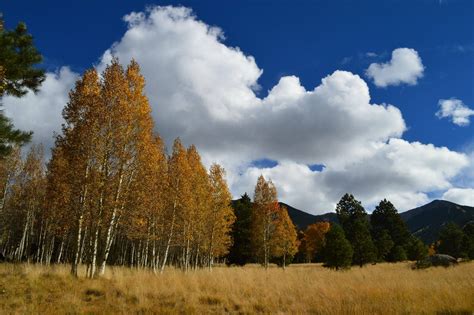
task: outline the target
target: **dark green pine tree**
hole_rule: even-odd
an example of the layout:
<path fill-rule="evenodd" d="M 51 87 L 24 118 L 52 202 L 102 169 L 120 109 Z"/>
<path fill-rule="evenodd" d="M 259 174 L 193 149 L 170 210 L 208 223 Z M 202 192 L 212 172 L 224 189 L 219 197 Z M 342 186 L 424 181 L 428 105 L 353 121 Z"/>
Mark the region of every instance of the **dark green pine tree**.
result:
<path fill-rule="evenodd" d="M 403 261 L 407 260 L 407 255 L 406 251 L 404 247 L 399 245 L 395 245 L 397 246 L 394 246 L 390 254 L 391 256 L 391 261 Z"/>
<path fill-rule="evenodd" d="M 339 222 L 342 226 L 345 232 L 347 233 L 356 218 L 357 219 L 361 218 L 365 219 L 367 214 L 360 201 L 356 200 L 354 196 L 351 194 L 346 193 L 339 202 L 336 207 L 336 212 Z"/>
<path fill-rule="evenodd" d="M 388 231 L 384 229 L 378 235 L 378 237 L 374 237 L 374 244 L 377 250 L 377 255 L 378 261 L 382 261 L 387 260 L 387 258 L 389 254 L 394 246 L 394 242 L 392 240 Z"/>
<path fill-rule="evenodd" d="M 332 224 L 330 229 L 327 233 L 325 237 L 326 240 L 325 245 L 322 251 L 322 254 L 324 262 L 324 266 L 329 268 L 333 268 L 337 270 L 343 268 L 347 268 L 351 266 L 352 262 L 353 250 L 348 240 L 346 239 L 344 231 L 340 226 L 336 224 Z"/>
<path fill-rule="evenodd" d="M 352 263 L 361 267 L 366 264 L 376 261 L 377 257 L 376 253 L 376 249 L 371 237 L 369 225 L 366 219 L 360 218 L 354 220 L 350 237 L 351 244 L 353 249 L 353 259 Z"/>
<path fill-rule="evenodd" d="M 427 257 L 428 255 L 428 248 L 421 240 L 414 236 L 411 236 L 411 237 L 407 247 L 406 245 L 406 250 L 407 258 L 410 260 L 416 261 L 421 260 Z"/>
<path fill-rule="evenodd" d="M 42 62 L 42 57 L 34 45 L 32 35 L 28 33 L 27 28 L 25 23 L 20 22 L 14 30 L 4 30 L 3 25 L 3 21 L 0 21 L 0 65 L 3 69 L 2 88 L 0 95 L 7 94 L 19 97 L 23 96 L 30 90 L 37 91 L 39 87 L 45 78 L 44 70 L 34 66 Z"/>
<path fill-rule="evenodd" d="M 341 199 L 337 205 L 336 210 L 338 217 L 338 219 L 341 224 L 346 236 L 350 243 L 353 249 L 353 264 L 361 266 L 377 260 L 377 251 L 372 239 L 370 231 L 370 225 L 367 218 L 367 214 L 360 201 L 356 200 L 352 194 L 345 194 Z"/>
<path fill-rule="evenodd" d="M 397 210 L 391 202 L 385 199 L 383 199 L 373 212 L 370 218 L 372 236 L 375 242 L 378 243 L 380 238 L 385 237 L 383 234 L 385 230 L 389 235 L 394 244 L 393 245 L 392 250 L 394 250 L 396 246 L 407 247 L 410 241 L 411 235 L 405 223 L 402 219 Z M 394 261 L 400 261 L 395 257 L 403 257 L 403 255 L 395 255 L 391 252 L 385 256 L 385 260 Z M 396 250 L 400 253 L 400 248 Z"/>
<path fill-rule="evenodd" d="M 456 258 L 460 258 L 460 257 L 464 258 L 467 256 L 463 249 L 463 244 L 465 236 L 463 231 L 457 224 L 453 223 L 449 223 L 440 231 L 438 244 L 437 248 L 437 252 L 441 254 L 447 254 L 452 256 Z"/>
<path fill-rule="evenodd" d="M 20 97 L 26 94 L 30 90 L 37 91 L 39 86 L 45 80 L 44 70 L 36 68 L 35 65 L 39 64 L 42 60 L 42 56 L 35 47 L 33 43 L 33 38 L 27 31 L 25 23 L 19 23 L 15 29 L 10 31 L 3 28 L 3 21 L 0 15 L 0 99 L 4 95 L 11 95 L 16 97 Z M 31 136 L 31 132 L 23 132 L 14 128 L 9 119 L 4 116 L 3 112 L 0 112 L 0 158 L 6 155 L 10 152 L 13 145 L 21 145 L 30 140 Z"/>
<path fill-rule="evenodd" d="M 470 259 L 474 259 L 474 222 L 470 221 L 472 222 L 469 222 L 463 227 L 464 237 L 462 245 L 462 250 L 465 256 Z"/>
<path fill-rule="evenodd" d="M 232 232 L 233 244 L 228 255 L 228 261 L 230 264 L 243 265 L 252 261 L 251 232 L 252 203 L 250 198 L 246 192 L 240 199 L 233 202 L 234 213 L 236 217 L 236 221 L 234 223 Z"/>

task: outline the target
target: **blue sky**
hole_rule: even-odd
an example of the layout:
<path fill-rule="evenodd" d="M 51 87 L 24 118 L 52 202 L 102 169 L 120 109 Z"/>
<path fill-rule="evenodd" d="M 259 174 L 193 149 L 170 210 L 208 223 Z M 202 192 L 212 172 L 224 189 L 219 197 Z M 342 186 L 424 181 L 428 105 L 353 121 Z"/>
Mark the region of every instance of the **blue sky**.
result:
<path fill-rule="evenodd" d="M 435 115 L 440 109 L 439 101 L 454 98 L 461 101 L 465 107 L 474 108 L 474 1 L 443 0 L 392 1 L 240 1 L 231 3 L 227 1 L 146 1 L 31 1 L 26 2 L 6 1 L 1 6 L 7 27 L 12 27 L 19 21 L 25 21 L 45 59 L 45 67 L 53 74 L 66 65 L 72 74 L 66 80 L 73 82 L 73 78 L 91 66 L 99 66 L 106 61 L 102 54 L 116 42 L 122 42 L 125 48 L 124 33 L 132 27 L 121 18 L 133 11 L 142 13 L 149 7 L 169 5 L 192 8 L 192 19 L 221 29 L 226 38 L 219 40 L 227 47 L 239 47 L 244 56 L 253 56 L 258 69 L 263 70 L 257 81 L 259 88 L 252 87 L 257 99 L 264 99 L 282 77 L 296 76 L 306 91 L 311 91 L 336 70 L 343 70 L 359 76 L 367 83 L 372 104 L 391 104 L 400 110 L 406 129 L 401 135 L 391 131 L 376 141 L 387 144 L 392 136 L 410 143 L 419 142 L 426 145 L 433 144 L 436 148 L 447 147 L 450 151 L 465 155 L 468 161 L 474 146 L 474 123 L 467 125 L 454 124 L 451 116 L 441 119 Z M 209 159 L 217 160 L 227 166 L 233 193 L 237 195 L 252 190 L 250 182 L 259 170 L 276 181 L 282 199 L 313 212 L 325 212 L 334 204 L 335 197 L 319 194 L 298 196 L 290 186 L 293 182 L 284 175 L 279 175 L 276 166 L 292 162 L 302 165 L 327 165 L 333 160 L 326 157 L 312 159 L 290 153 L 286 155 L 261 152 L 244 156 L 237 162 L 228 162 L 233 158 L 225 156 L 229 149 L 222 146 L 222 152 L 208 144 L 206 140 L 189 136 L 189 142 L 196 142 Z M 423 72 L 414 82 L 378 87 L 365 72 L 372 63 L 384 64 L 391 60 L 392 52 L 398 48 L 411 48 L 421 58 Z M 416 185 L 394 197 L 402 208 L 413 206 L 433 198 L 442 197 L 450 188 L 472 189 L 472 166 L 462 162 L 458 169 L 446 171 L 443 178 L 450 185 Z M 473 198 L 467 190 L 454 201 L 469 203 Z M 448 168 L 450 157 L 443 157 L 444 164 L 430 164 L 431 168 Z M 362 200 L 370 207 L 373 203 L 367 192 L 361 191 Z M 159 132 L 172 137 L 180 130 L 177 126 L 175 133 L 158 127 Z M 369 160 L 365 157 L 344 164 L 347 171 L 349 164 Z M 320 172 L 326 169 L 319 166 L 310 168 L 310 172 Z M 239 174 L 249 173 L 248 178 L 238 179 Z M 337 162 L 332 169 L 336 172 L 342 166 Z M 307 189 L 318 189 L 318 185 L 310 184 Z M 340 151 L 334 152 L 335 160 L 341 155 Z M 373 193 L 379 198 L 386 192 Z M 293 147 L 293 141 L 282 146 Z M 413 169 L 415 173 L 418 164 L 414 163 Z M 258 150 L 245 148 L 251 153 Z M 367 146 L 374 144 L 371 138 Z M 400 185 L 407 180 L 401 178 Z"/>

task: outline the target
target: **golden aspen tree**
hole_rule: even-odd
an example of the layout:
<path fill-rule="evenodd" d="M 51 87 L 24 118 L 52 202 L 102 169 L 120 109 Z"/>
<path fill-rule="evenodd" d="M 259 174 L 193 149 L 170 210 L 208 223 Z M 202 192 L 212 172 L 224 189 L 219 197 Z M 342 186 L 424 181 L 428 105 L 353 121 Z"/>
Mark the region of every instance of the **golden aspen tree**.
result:
<path fill-rule="evenodd" d="M 179 138 L 174 141 L 172 154 L 168 160 L 168 186 L 167 197 L 168 201 L 165 211 L 164 223 L 165 221 L 164 230 L 165 235 L 164 244 L 164 252 L 162 261 L 160 271 L 163 272 L 169 257 L 171 242 L 180 239 L 182 242 L 183 236 L 178 239 L 177 234 L 183 231 L 183 215 L 191 205 L 191 191 L 192 187 L 190 185 L 190 169 L 187 157 L 187 153 Z"/>
<path fill-rule="evenodd" d="M 191 245 L 192 242 L 194 249 L 195 267 L 200 258 L 199 256 L 203 249 L 203 240 L 205 224 L 209 218 L 212 211 L 211 200 L 211 188 L 207 171 L 202 163 L 198 152 L 195 146 L 191 145 L 187 150 L 187 156 L 190 173 L 190 186 L 192 187 L 191 202 L 190 206 L 183 215 L 184 241 L 185 246 L 183 256 L 185 271 L 189 268 Z"/>
<path fill-rule="evenodd" d="M 100 136 L 100 126 L 98 108 L 100 104 L 100 82 L 96 70 L 88 70 L 76 84 L 75 88 L 70 92 L 69 101 L 63 111 L 64 124 L 62 130 L 62 134 L 57 136 L 51 160 L 49 164 L 48 181 L 48 194 L 47 203 L 48 211 L 71 222 L 71 228 L 76 229 L 74 242 L 75 248 L 72 261 L 71 273 L 77 277 L 77 268 L 80 258 L 80 250 L 85 227 L 84 220 L 87 216 L 90 220 L 90 212 L 92 204 L 91 198 L 95 183 L 92 177 L 93 167 L 97 160 L 96 142 Z M 67 228 L 64 233 L 68 232 Z"/>
<path fill-rule="evenodd" d="M 111 150 L 108 154 L 110 159 L 110 177 L 107 183 L 112 184 L 110 205 L 106 208 L 107 219 L 108 225 L 106 229 L 105 241 L 100 268 L 100 274 L 104 273 L 112 242 L 115 237 L 118 223 L 126 209 L 125 205 L 130 193 L 130 187 L 135 180 L 141 180 L 136 176 L 141 166 L 147 168 L 150 164 L 140 163 L 140 157 L 146 158 L 150 147 L 154 146 L 153 123 L 151 116 L 151 108 L 144 93 L 145 81 L 136 62 L 132 61 L 124 73 L 118 62 L 113 62 L 108 73 L 107 68 L 104 75 L 103 97 L 107 100 L 117 97 L 116 104 L 110 106 L 108 111 L 112 113 L 112 141 Z M 120 95 L 123 99 L 118 99 Z"/>
<path fill-rule="evenodd" d="M 134 181 L 130 188 L 131 193 L 126 206 L 129 210 L 128 216 L 124 217 L 125 225 L 125 232 L 128 238 L 134 241 L 144 239 L 145 241 L 143 260 L 143 266 L 151 266 L 155 273 L 158 267 L 158 243 L 161 238 L 163 219 L 163 215 L 166 204 L 165 194 L 167 190 L 167 180 L 166 175 L 167 167 L 162 140 L 157 136 L 153 143 L 145 148 L 146 154 L 140 155 L 140 158 L 137 176 L 138 180 Z M 151 258 L 147 259 L 149 251 Z"/>
<path fill-rule="evenodd" d="M 10 247 L 8 251 L 10 256 L 17 261 L 26 259 L 30 260 L 34 256 L 33 247 L 37 240 L 37 236 L 35 232 L 35 227 L 43 205 L 45 182 L 45 173 L 43 151 L 42 146 L 32 146 L 27 155 L 25 160 L 21 163 L 20 168 L 13 181 L 10 194 L 7 202 L 5 215 L 8 221 L 4 222 L 9 229 L 10 234 L 9 239 Z"/>
<path fill-rule="evenodd" d="M 207 238 L 207 260 L 209 269 L 211 269 L 214 258 L 223 256 L 227 254 L 232 243 L 231 230 L 233 224 L 236 218 L 232 206 L 231 207 L 232 196 L 225 180 L 225 171 L 219 164 L 213 164 L 210 168 L 209 177 L 211 189 L 211 200 L 208 206 L 210 211 L 206 220 L 206 230 L 205 234 Z"/>
<path fill-rule="evenodd" d="M 144 82 L 137 63 L 132 61 L 125 71 L 115 58 L 110 65 L 106 67 L 100 80 L 95 70 L 88 70 L 70 94 L 70 100 L 63 113 L 65 122 L 62 135 L 58 137 L 56 144 L 57 155 L 53 154 L 51 181 L 62 187 L 63 180 L 66 188 L 70 190 L 68 203 L 72 218 L 77 222 L 74 260 L 72 264 L 72 273 L 77 275 L 77 264 L 80 262 L 84 246 L 87 246 L 88 264 L 88 274 L 91 278 L 97 274 L 103 274 L 113 242 L 117 235 L 121 219 L 128 208 L 132 185 L 138 178 L 138 174 L 146 172 L 139 167 L 148 168 L 149 164 L 139 162 L 146 160 L 150 148 L 156 144 L 153 132 L 153 124 L 150 107 L 144 93 Z M 86 245 L 83 238 L 87 231 L 88 241 Z M 134 186 L 144 190 L 143 186 Z M 58 176 L 64 179 L 55 180 Z M 52 205 L 57 202 L 53 198 Z M 60 163 L 53 160 L 60 159 Z"/>
<path fill-rule="evenodd" d="M 330 227 L 330 222 L 318 222 L 308 226 L 304 232 L 303 240 L 305 245 L 303 249 L 305 259 L 308 263 L 312 261 L 315 257 L 323 248 L 325 244 L 325 234 L 329 231 Z"/>
<path fill-rule="evenodd" d="M 1 189 L 0 196 L 1 200 L 0 201 L 0 221 L 3 212 L 6 199 L 8 191 L 11 186 L 13 178 L 15 177 L 21 165 L 21 155 L 20 157 L 21 152 L 20 147 L 16 146 L 9 155 L 0 159 L 0 185 Z"/>
<path fill-rule="evenodd" d="M 258 179 L 255 189 L 254 196 L 254 203 L 252 213 L 252 239 L 255 255 L 265 268 L 268 268 L 271 252 L 271 242 L 275 230 L 275 226 L 274 222 L 277 217 L 279 207 L 276 188 L 271 181 L 266 181 L 262 175 Z"/>
<path fill-rule="evenodd" d="M 296 228 L 288 214 L 286 207 L 282 206 L 279 206 L 279 211 L 278 211 L 276 220 L 274 220 L 275 230 L 271 241 L 272 245 L 272 256 L 277 257 L 282 259 L 282 265 L 283 269 L 286 269 L 287 259 L 294 256 L 297 252 L 299 243 L 298 244 L 297 233 Z"/>

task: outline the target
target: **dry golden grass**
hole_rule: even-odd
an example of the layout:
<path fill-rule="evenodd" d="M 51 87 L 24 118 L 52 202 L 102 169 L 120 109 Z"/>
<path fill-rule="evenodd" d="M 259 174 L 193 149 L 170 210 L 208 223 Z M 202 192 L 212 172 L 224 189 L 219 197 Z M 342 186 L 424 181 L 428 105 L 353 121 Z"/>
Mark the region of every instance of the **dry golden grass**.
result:
<path fill-rule="evenodd" d="M 319 265 L 293 265 L 286 269 L 272 268 L 266 271 L 258 266 L 214 268 L 212 272 L 204 270 L 193 271 L 185 274 L 178 270 L 167 269 L 163 275 L 155 275 L 148 271 L 123 268 L 109 268 L 104 278 L 91 280 L 82 278 L 76 279 L 69 276 L 69 266 L 58 266 L 46 267 L 35 265 L 0 265 L 0 313 L 38 313 L 42 314 L 59 313 L 120 313 L 124 314 L 135 313 L 185 314 L 234 313 L 247 314 L 260 313 L 283 314 L 347 314 L 431 314 L 435 313 L 454 314 L 460 313 L 472 314 L 474 310 L 474 263 L 470 262 L 451 268 L 434 268 L 423 270 L 411 270 L 409 263 L 381 264 L 339 272 L 325 269 Z"/>

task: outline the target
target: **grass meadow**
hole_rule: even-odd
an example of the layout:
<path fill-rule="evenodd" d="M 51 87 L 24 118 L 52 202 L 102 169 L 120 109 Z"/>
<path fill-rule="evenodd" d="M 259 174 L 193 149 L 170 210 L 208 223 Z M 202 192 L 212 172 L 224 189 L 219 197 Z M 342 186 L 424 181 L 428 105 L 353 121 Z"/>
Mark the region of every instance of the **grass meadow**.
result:
<path fill-rule="evenodd" d="M 163 274 L 154 275 L 152 271 L 115 267 L 109 267 L 104 277 L 96 279 L 87 279 L 82 276 L 77 279 L 69 276 L 69 265 L 46 266 L 22 264 L 0 264 L 0 314 L 36 313 L 41 314 L 83 313 L 106 314 L 155 313 L 166 314 L 373 314 L 472 314 L 474 310 L 474 261 L 449 268 L 440 267 L 413 271 L 409 263 L 369 265 L 363 268 L 356 267 L 345 271 L 328 270 L 317 264 L 293 265 L 284 270 L 273 266 L 267 270 L 255 265 L 240 267 L 216 267 L 211 271 L 203 269 L 185 273 L 179 270 L 169 269 Z"/>

